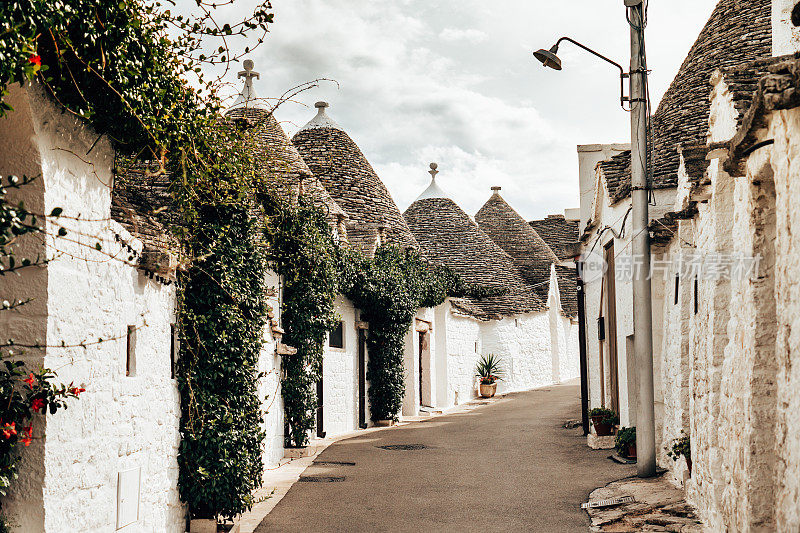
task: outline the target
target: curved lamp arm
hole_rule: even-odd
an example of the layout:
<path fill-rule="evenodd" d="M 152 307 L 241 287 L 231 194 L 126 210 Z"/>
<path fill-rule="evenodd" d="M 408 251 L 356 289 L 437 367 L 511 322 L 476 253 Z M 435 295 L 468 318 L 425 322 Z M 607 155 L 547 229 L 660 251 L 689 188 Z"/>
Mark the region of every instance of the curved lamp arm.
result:
<path fill-rule="evenodd" d="M 568 37 L 561 37 L 549 51 L 550 57 L 554 58 L 557 63 L 557 69 L 560 70 L 560 61 L 555 54 L 557 54 L 559 46 L 563 41 L 567 41 L 609 63 L 619 69 L 620 73 L 620 103 L 624 110 L 628 111 L 630 110 L 625 108 L 625 102 L 630 102 L 629 98 L 625 96 L 624 89 L 624 80 L 629 77 L 629 75 L 620 64 L 586 46 Z M 546 66 L 554 66 L 548 63 L 539 58 Z"/>

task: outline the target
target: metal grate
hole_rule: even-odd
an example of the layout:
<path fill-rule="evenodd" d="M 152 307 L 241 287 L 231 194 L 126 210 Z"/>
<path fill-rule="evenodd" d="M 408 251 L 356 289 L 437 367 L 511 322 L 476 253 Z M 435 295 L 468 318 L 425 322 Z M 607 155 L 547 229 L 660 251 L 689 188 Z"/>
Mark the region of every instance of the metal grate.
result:
<path fill-rule="evenodd" d="M 397 444 L 393 445 L 376 446 L 385 450 L 400 451 L 408 451 L 424 449 L 428 447 L 423 444 Z"/>
<path fill-rule="evenodd" d="M 302 476 L 299 478 L 299 482 L 315 482 L 322 483 L 343 482 L 346 478 L 343 476 Z"/>
<path fill-rule="evenodd" d="M 621 496 L 623 497 L 618 497 L 604 500 L 588 502 L 580 505 L 583 510 L 584 509 L 602 508 L 631 503 L 635 503 L 635 498 L 631 496 Z"/>
<path fill-rule="evenodd" d="M 357 463 L 346 461 L 329 461 L 323 460 L 321 461 L 313 461 L 313 464 L 317 465 L 330 466 L 353 466 Z"/>

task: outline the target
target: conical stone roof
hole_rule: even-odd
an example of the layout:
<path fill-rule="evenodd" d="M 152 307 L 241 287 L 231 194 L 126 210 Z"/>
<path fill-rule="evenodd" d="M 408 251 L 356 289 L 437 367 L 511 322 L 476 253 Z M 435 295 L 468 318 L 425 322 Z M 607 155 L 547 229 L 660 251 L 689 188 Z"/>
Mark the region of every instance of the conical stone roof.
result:
<path fill-rule="evenodd" d="M 374 247 L 380 230 L 385 227 L 386 242 L 404 247 L 417 247 L 416 241 L 387 189 L 354 141 L 326 113 L 327 103 L 317 102 L 318 115 L 294 135 L 292 141 L 305 162 L 313 173 L 321 182 L 336 202 L 347 214 L 350 220 L 347 227 L 348 239 L 352 244 L 369 254 Z"/>
<path fill-rule="evenodd" d="M 548 291 L 551 266 L 560 262 L 552 250 L 532 227 L 500 196 L 498 187 L 493 187 L 493 194 L 476 215 L 475 219 L 479 227 L 501 248 L 511 256 L 520 273 L 528 284 L 532 286 L 540 296 L 546 297 Z"/>
<path fill-rule="evenodd" d="M 478 300 L 465 298 L 452 300 L 452 304 L 467 314 L 484 319 L 490 319 L 546 310 L 545 302 L 528 287 L 518 273 L 511 257 L 489 238 L 455 202 L 448 198 L 424 198 L 416 201 L 405 211 L 404 216 L 422 250 L 423 255 L 432 263 L 449 266 L 466 283 L 482 287 L 507 289 L 507 294 Z"/>
<path fill-rule="evenodd" d="M 252 62 L 245 74 L 246 80 L 242 93 L 233 107 L 226 112 L 225 118 L 235 120 L 245 120 L 255 129 L 259 140 L 257 156 L 264 162 L 263 170 L 269 179 L 267 181 L 273 192 L 283 198 L 296 203 L 301 192 L 324 210 L 334 228 L 339 216 L 346 216 L 345 212 L 333 199 L 327 190 L 313 174 L 274 116 L 271 109 L 262 103 L 248 100 L 256 94 L 252 88 L 252 78 L 259 75 L 252 71 Z"/>

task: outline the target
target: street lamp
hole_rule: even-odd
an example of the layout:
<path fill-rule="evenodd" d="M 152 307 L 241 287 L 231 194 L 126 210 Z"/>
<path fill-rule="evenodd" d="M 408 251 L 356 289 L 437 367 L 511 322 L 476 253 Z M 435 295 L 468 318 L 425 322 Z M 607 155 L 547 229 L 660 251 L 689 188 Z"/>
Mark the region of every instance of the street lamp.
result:
<path fill-rule="evenodd" d="M 544 67 L 548 67 L 558 71 L 562 70 L 562 61 L 557 55 L 560 44 L 564 41 L 569 42 L 613 65 L 620 70 L 620 102 L 623 107 L 625 102 L 630 100 L 624 94 L 624 81 L 628 76 L 621 65 L 605 56 L 586 46 L 568 37 L 561 37 L 549 50 L 541 49 L 533 53 L 534 57 L 541 62 Z"/>
<path fill-rule="evenodd" d="M 559 44 L 565 39 L 619 68 L 622 88 L 621 104 L 630 102 L 631 120 L 631 176 L 632 228 L 631 249 L 640 269 L 634 276 L 633 289 L 634 354 L 638 380 L 637 441 L 637 469 L 639 477 L 653 477 L 656 473 L 653 372 L 652 309 L 650 274 L 651 268 L 648 203 L 650 188 L 647 178 L 647 167 L 649 158 L 647 143 L 650 104 L 647 95 L 647 70 L 644 33 L 647 19 L 645 0 L 624 0 L 627 21 L 630 27 L 631 60 L 629 74 L 618 64 L 574 40 L 563 37 L 549 50 L 539 50 L 533 54 L 545 67 L 561 70 L 562 66 L 557 54 Z M 624 97 L 624 81 L 627 76 L 630 80 L 630 98 Z"/>

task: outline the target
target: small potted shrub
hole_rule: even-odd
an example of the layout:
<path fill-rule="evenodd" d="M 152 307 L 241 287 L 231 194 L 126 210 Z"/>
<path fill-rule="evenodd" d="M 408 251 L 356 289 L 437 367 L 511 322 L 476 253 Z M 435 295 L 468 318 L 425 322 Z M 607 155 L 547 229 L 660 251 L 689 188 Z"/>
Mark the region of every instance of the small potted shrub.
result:
<path fill-rule="evenodd" d="M 501 380 L 504 373 L 501 363 L 501 359 L 492 354 L 482 355 L 477 364 L 476 369 L 476 375 L 480 381 L 480 396 L 484 398 L 491 398 L 496 394 L 497 382 Z"/>
<path fill-rule="evenodd" d="M 614 426 L 619 423 L 619 419 L 616 413 L 609 409 L 605 408 L 595 408 L 590 411 L 589 415 L 592 420 L 597 436 L 608 436 L 612 435 Z"/>
<path fill-rule="evenodd" d="M 622 427 L 617 433 L 615 440 L 615 448 L 618 454 L 622 457 L 633 459 L 637 457 L 636 450 L 636 427 Z"/>
<path fill-rule="evenodd" d="M 668 450 L 667 455 L 676 461 L 682 456 L 685 458 L 689 474 L 691 476 L 692 469 L 691 448 L 690 443 L 691 445 L 690 437 L 682 432 L 682 436 L 679 438 L 674 440 L 670 450 Z"/>

